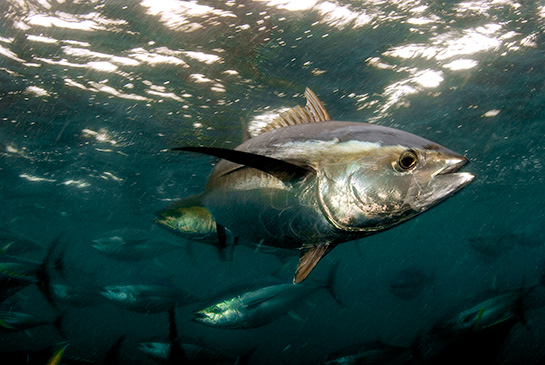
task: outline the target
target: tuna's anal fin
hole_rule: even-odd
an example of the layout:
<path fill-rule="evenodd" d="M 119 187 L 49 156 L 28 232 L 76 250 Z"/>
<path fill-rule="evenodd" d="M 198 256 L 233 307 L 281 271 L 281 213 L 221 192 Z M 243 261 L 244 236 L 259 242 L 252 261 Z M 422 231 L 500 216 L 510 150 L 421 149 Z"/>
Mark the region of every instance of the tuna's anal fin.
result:
<path fill-rule="evenodd" d="M 305 167 L 281 160 L 261 155 L 235 150 L 211 147 L 180 147 L 173 150 L 189 151 L 201 153 L 221 158 L 239 164 L 254 168 L 258 170 L 266 172 L 285 182 L 288 182 L 301 179 L 314 171 L 309 167 Z"/>
<path fill-rule="evenodd" d="M 324 243 L 322 244 L 314 245 L 310 248 L 305 250 L 301 255 L 297 268 L 293 282 L 296 284 L 303 282 L 317 264 L 330 250 L 329 243 Z"/>

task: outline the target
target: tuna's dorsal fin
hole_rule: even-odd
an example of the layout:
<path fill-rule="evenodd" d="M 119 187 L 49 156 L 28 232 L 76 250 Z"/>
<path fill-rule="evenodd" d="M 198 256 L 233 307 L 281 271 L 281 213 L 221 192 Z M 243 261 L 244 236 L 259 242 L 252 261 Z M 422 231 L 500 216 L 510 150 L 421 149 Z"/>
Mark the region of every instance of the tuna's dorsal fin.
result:
<path fill-rule="evenodd" d="M 315 267 L 320 260 L 329 252 L 330 248 L 329 243 L 325 243 L 321 244 L 313 245 L 308 249 L 303 249 L 306 250 L 302 252 L 293 281 L 295 284 L 300 283 L 306 279 L 306 278 Z"/>
<path fill-rule="evenodd" d="M 318 122 L 329 121 L 330 117 L 322 103 L 311 89 L 307 87 L 305 90 L 304 96 L 308 100 L 304 108 L 297 106 L 290 109 L 280 114 L 271 122 L 260 130 L 260 134 L 272 130 L 281 128 L 292 125 Z"/>
<path fill-rule="evenodd" d="M 292 182 L 306 177 L 310 173 L 314 173 L 313 169 L 309 167 L 305 167 L 281 160 L 261 155 L 235 150 L 211 147 L 182 147 L 173 149 L 176 150 L 188 151 L 202 153 L 224 159 L 235 163 L 254 168 L 258 170 L 263 171 L 272 175 L 285 182 Z"/>

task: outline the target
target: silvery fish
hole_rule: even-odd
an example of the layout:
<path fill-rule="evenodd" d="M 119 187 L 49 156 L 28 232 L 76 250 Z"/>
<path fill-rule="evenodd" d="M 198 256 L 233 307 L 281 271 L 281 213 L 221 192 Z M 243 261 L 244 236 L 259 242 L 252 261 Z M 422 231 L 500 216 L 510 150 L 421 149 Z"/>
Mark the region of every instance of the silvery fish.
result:
<path fill-rule="evenodd" d="M 352 345 L 328 355 L 325 360 L 320 363 L 324 365 L 334 365 L 379 364 L 389 364 L 400 357 L 404 354 L 410 351 L 410 349 L 404 347 L 389 345 L 380 341 L 373 341 L 365 343 Z M 401 364 L 403 362 L 393 362 Z"/>
<path fill-rule="evenodd" d="M 184 244 L 178 243 L 166 238 L 159 236 L 150 235 L 150 232 L 143 230 L 126 228 L 105 233 L 100 237 L 92 241 L 92 246 L 101 253 L 107 256 L 120 261 L 135 261 L 149 259 L 168 252 L 175 249 L 186 248 Z"/>
<path fill-rule="evenodd" d="M 484 300 L 469 308 L 462 311 L 450 318 L 436 324 L 432 330 L 433 334 L 450 337 L 467 333 L 483 330 L 500 324 L 507 321 L 523 321 L 523 301 L 526 293 L 522 289 L 507 292 L 503 294 Z M 533 290 L 532 287 L 529 291 Z"/>
<path fill-rule="evenodd" d="M 81 307 L 92 306 L 104 301 L 104 297 L 99 293 L 98 288 L 93 286 L 56 283 L 52 283 L 51 288 L 52 294 L 55 302 L 74 307 Z"/>
<path fill-rule="evenodd" d="M 43 320 L 36 317 L 30 314 L 22 312 L 8 311 L 0 311 L 0 331 L 19 331 L 28 329 L 39 326 L 44 325 L 54 324 L 56 327 L 60 327 L 60 322 L 61 318 L 60 316 L 53 320 Z"/>
<path fill-rule="evenodd" d="M 194 313 L 194 320 L 202 324 L 218 328 L 237 329 L 254 328 L 262 326 L 274 320 L 278 317 L 290 311 L 304 298 L 321 289 L 327 289 L 335 300 L 338 301 L 336 294 L 333 291 L 333 286 L 336 268 L 336 265 L 330 272 L 327 283 L 317 285 L 309 283 L 304 285 L 297 285 L 293 283 L 272 285 L 234 295 L 224 300 L 218 302 Z"/>
<path fill-rule="evenodd" d="M 209 364 L 228 363 L 232 364 L 236 362 L 236 358 L 231 357 L 207 346 L 200 344 L 195 340 L 182 340 L 178 341 L 185 361 L 180 363 L 193 364 Z M 161 363 L 168 363 L 171 358 L 171 343 L 158 339 L 156 340 L 142 341 L 137 344 L 137 349 L 153 359 Z"/>
<path fill-rule="evenodd" d="M 174 306 L 168 309 L 169 319 L 169 330 L 168 341 L 154 338 L 146 341 L 142 341 L 137 344 L 139 350 L 158 362 L 166 364 L 244 364 L 251 353 L 246 354 L 243 358 L 238 359 L 215 349 L 209 347 L 197 339 L 179 335 L 176 323 L 176 310 Z"/>
<path fill-rule="evenodd" d="M 252 242 L 276 247 L 301 250 L 301 255 L 293 281 L 298 284 L 306 278 L 320 260 L 338 244 L 357 239 L 388 229 L 421 213 L 451 196 L 473 180 L 473 174 L 457 171 L 468 162 L 466 158 L 434 142 L 404 131 L 377 125 L 355 122 L 332 121 L 322 104 L 308 87 L 305 92 L 307 103 L 304 108 L 297 106 L 281 114 L 255 136 L 232 150 L 213 147 L 182 147 L 175 150 L 197 152 L 221 158 L 209 178 L 204 193 L 176 203 L 177 208 L 198 206 L 206 208 L 218 227 L 225 227 L 236 236 Z"/>
<path fill-rule="evenodd" d="M 193 300 L 190 295 L 172 286 L 153 284 L 138 284 L 136 285 L 116 285 L 103 287 L 100 292 L 109 301 L 122 308 L 141 313 L 151 313 L 166 312 L 173 306 L 186 304 Z"/>

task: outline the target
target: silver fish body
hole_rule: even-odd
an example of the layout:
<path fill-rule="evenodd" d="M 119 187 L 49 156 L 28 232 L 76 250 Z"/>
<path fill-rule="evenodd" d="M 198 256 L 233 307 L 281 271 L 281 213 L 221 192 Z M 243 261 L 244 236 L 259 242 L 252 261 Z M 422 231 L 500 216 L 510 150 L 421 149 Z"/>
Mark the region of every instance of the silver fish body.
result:
<path fill-rule="evenodd" d="M 454 194 L 473 180 L 473 174 L 457 171 L 469 161 L 459 154 L 426 139 L 404 131 L 377 125 L 354 122 L 331 121 L 317 97 L 307 88 L 307 111 L 297 108 L 280 117 L 281 123 L 241 144 L 233 150 L 202 147 L 188 147 L 179 149 L 209 154 L 221 158 L 208 180 L 201 204 L 207 208 L 218 223 L 226 227 L 235 235 L 251 241 L 282 248 L 302 249 L 303 253 L 295 277 L 294 282 L 302 282 L 321 258 L 337 244 L 367 236 L 395 226 L 423 212 Z"/>
<path fill-rule="evenodd" d="M 148 231 L 137 229 L 123 229 L 116 230 L 106 233 L 93 241 L 92 246 L 99 252 L 104 255 L 120 261 L 135 261 L 149 259 L 176 249 L 185 248 L 185 245 L 179 243 L 163 237 L 151 235 Z"/>
<path fill-rule="evenodd" d="M 473 179 L 470 173 L 453 173 L 467 162 L 466 158 L 428 140 L 400 130 L 364 123 L 327 121 L 319 123 L 296 125 L 266 132 L 239 146 L 235 149 L 311 167 L 317 172 L 293 184 L 287 184 L 271 174 L 224 160 L 220 161 L 208 181 L 204 202 L 215 218 L 238 235 L 255 242 L 263 240 L 265 244 L 299 249 L 303 244 L 331 241 L 343 242 L 389 228 L 406 220 L 449 197 Z M 396 166 L 405 152 L 413 152 L 422 163 L 408 172 Z"/>
<path fill-rule="evenodd" d="M 237 360 L 219 351 L 210 348 L 206 346 L 194 343 L 186 342 L 179 340 L 178 345 L 183 352 L 185 363 L 194 364 L 206 364 L 235 363 Z M 154 340 L 150 341 L 143 341 L 138 343 L 137 346 L 139 350 L 151 358 L 159 362 L 166 363 L 170 360 L 171 354 L 171 343 L 159 340 Z"/>
<path fill-rule="evenodd" d="M 137 285 L 124 285 L 104 286 L 100 292 L 104 297 L 114 304 L 122 308 L 141 313 L 154 313 L 165 312 L 174 306 L 185 304 L 192 299 L 188 294 L 176 288 L 160 285 L 149 285 L 139 284 Z"/>
<path fill-rule="evenodd" d="M 24 330 L 39 326 L 53 323 L 53 321 L 48 321 L 40 319 L 30 314 L 21 312 L 7 311 L 0 311 L 0 331 L 17 331 Z"/>
<path fill-rule="evenodd" d="M 460 312 L 451 318 L 442 322 L 435 326 L 432 332 L 442 335 L 452 336 L 486 329 L 492 327 L 510 320 L 520 320 L 522 315 L 522 300 L 523 293 L 520 291 L 511 291 L 485 300 L 467 309 Z"/>
<path fill-rule="evenodd" d="M 301 300 L 322 287 L 318 286 L 307 286 L 292 284 L 278 284 L 239 294 L 225 300 L 221 301 L 195 313 L 194 320 L 202 324 L 218 328 L 235 329 L 250 328 L 254 328 L 262 326 L 274 320 L 281 315 L 294 308 Z"/>
<path fill-rule="evenodd" d="M 55 283 L 50 285 L 55 302 L 64 304 L 73 307 L 80 307 L 93 306 L 105 300 L 100 294 L 97 288 L 89 286 L 77 285 Z"/>

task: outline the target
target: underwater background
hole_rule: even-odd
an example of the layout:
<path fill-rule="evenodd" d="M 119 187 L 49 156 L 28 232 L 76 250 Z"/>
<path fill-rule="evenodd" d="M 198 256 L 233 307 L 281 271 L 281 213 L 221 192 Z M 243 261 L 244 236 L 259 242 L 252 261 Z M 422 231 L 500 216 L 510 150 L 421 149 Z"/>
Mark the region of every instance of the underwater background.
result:
<path fill-rule="evenodd" d="M 136 1 L 6 0 L 0 1 L 0 221 L 2 245 L 20 240 L 2 252 L 1 262 L 42 262 L 49 247 L 61 253 L 62 271 L 52 270 L 51 282 L 87 288 L 87 298 L 72 304 L 44 297 L 41 278 L 3 297 L 0 310 L 28 313 L 49 323 L 21 330 L 0 330 L 0 356 L 18 363 L 67 341 L 63 362 L 103 363 L 114 345 L 119 363 L 144 364 L 159 363 L 138 350 L 137 342 L 152 338 L 169 338 L 168 313 L 140 313 L 119 307 L 96 294 L 101 286 L 162 281 L 195 297 L 195 301 L 176 307 L 176 324 L 179 334 L 254 364 L 315 364 L 344 347 L 375 342 L 410 348 L 432 345 L 421 340 L 441 319 L 503 292 L 536 288 L 524 296 L 521 316 L 484 356 L 492 363 L 542 363 L 545 358 L 545 290 L 541 285 L 544 268 L 545 46 L 545 1 L 271 0 L 211 1 L 144 0 Z M 466 156 L 471 162 L 463 169 L 476 175 L 474 182 L 434 209 L 386 232 L 339 246 L 325 258 L 310 277 L 324 281 L 330 269 L 336 267 L 334 287 L 338 302 L 324 289 L 306 297 L 290 312 L 259 328 L 234 330 L 210 328 L 191 320 L 193 311 L 207 306 L 224 293 L 238 294 L 238 288 L 263 283 L 275 276 L 289 284 L 299 257 L 297 252 L 283 259 L 240 244 L 231 260 L 222 260 L 213 246 L 190 242 L 155 225 L 156 213 L 174 201 L 201 192 L 217 159 L 196 154 L 173 152 L 172 148 L 189 145 L 234 148 L 243 141 L 245 125 L 250 131 L 286 108 L 304 104 L 304 87 L 310 87 L 323 102 L 333 120 L 369 122 L 404 130 L 430 139 Z M 149 239 L 176 241 L 184 248 L 130 261 L 102 255 L 91 242 L 116 230 L 137 230 Z M 3 281 L 14 280 L 12 273 L 4 272 Z M 472 342 L 478 350 L 485 335 Z M 406 287 L 400 292 L 395 289 L 400 280 Z"/>

